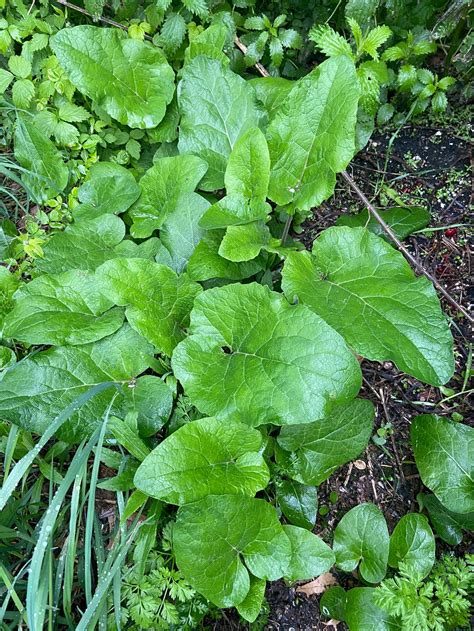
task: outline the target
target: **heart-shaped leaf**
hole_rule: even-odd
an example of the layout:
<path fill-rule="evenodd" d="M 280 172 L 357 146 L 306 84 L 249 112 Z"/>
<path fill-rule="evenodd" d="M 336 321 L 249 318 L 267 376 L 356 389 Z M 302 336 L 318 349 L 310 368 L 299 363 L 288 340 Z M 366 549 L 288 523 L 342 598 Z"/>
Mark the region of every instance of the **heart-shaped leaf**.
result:
<path fill-rule="evenodd" d="M 292 306 L 281 296 L 256 283 L 244 285 L 230 285 L 209 290 L 197 297 L 191 316 L 190 336 L 177 346 L 172 356 L 172 366 L 186 393 L 201 412 L 223 418 L 237 420 L 255 426 L 270 422 L 276 424 L 288 424 L 312 421 L 325 415 L 335 403 L 352 398 L 360 389 L 361 377 L 359 365 L 342 340 L 327 324 L 304 306 Z"/>
<path fill-rule="evenodd" d="M 283 427 L 277 439 L 280 446 L 292 454 L 278 456 L 283 459 L 287 471 L 294 479 L 307 484 L 320 485 L 339 467 L 357 457 L 366 447 L 372 432 L 375 411 L 372 402 L 365 400 L 357 399 L 351 402 L 334 406 L 328 415 L 314 423 Z"/>
<path fill-rule="evenodd" d="M 153 259 L 159 248 L 159 240 L 155 238 L 150 239 L 138 245 L 129 240 L 124 240 L 125 234 L 125 223 L 119 218 L 109 213 L 89 220 L 82 220 L 69 226 L 62 232 L 55 233 L 44 246 L 44 257 L 36 259 L 36 267 L 40 270 L 52 274 L 56 274 L 70 270 L 94 270 L 107 260 L 119 257 L 133 257 L 149 259 Z"/>
<path fill-rule="evenodd" d="M 185 504 L 201 499 L 207 495 L 238 494 L 253 496 L 267 485 L 269 480 L 269 472 L 262 455 L 258 452 L 262 443 L 261 433 L 245 425 L 236 423 L 225 424 L 213 418 L 205 418 L 186 424 L 160 443 L 143 462 L 136 473 L 135 482 L 137 488 L 151 496 L 173 504 Z"/>
<path fill-rule="evenodd" d="M 199 501 L 180 507 L 173 530 L 173 544 L 177 565 L 189 583 L 205 597 L 219 607 L 228 607 L 237 605 L 244 601 L 250 590 L 250 572 L 259 579 L 275 580 L 285 574 L 290 560 L 291 544 L 278 519 L 275 509 L 263 500 L 237 495 L 211 495 Z"/>
<path fill-rule="evenodd" d="M 389 552 L 389 535 L 384 516 L 378 507 L 373 504 L 363 503 L 353 508 L 344 515 L 335 529 L 333 549 L 336 556 L 336 565 L 345 572 L 352 572 L 360 564 L 359 571 L 362 578 L 369 583 L 378 583 L 385 577 Z"/>
<path fill-rule="evenodd" d="M 166 204 L 172 203 L 174 199 L 184 193 L 192 193 L 208 169 L 206 162 L 196 156 L 188 155 L 159 158 L 151 168 L 146 171 L 139 183 L 141 194 L 138 200 L 131 209 L 129 213 L 133 221 L 131 232 L 134 237 L 143 238 L 151 235 L 154 230 L 160 228 L 163 224 L 167 215 L 164 208 Z"/>
<path fill-rule="evenodd" d="M 108 213 L 119 214 L 125 212 L 138 198 L 140 194 L 140 189 L 131 172 L 119 164 L 108 162 L 100 162 L 95 164 L 90 168 L 88 178 L 78 190 L 78 199 L 86 206 L 75 208 L 75 217 L 91 218 Z"/>
<path fill-rule="evenodd" d="M 35 354 L 18 363 L 8 370 L 0 383 L 0 413 L 2 418 L 38 434 L 42 434 L 54 418 L 78 397 L 100 383 L 115 381 L 127 383 L 149 367 L 149 357 L 153 352 L 153 347 L 126 324 L 115 333 L 92 344 L 74 347 L 58 347 Z M 110 388 L 93 397 L 84 405 L 61 427 L 57 437 L 73 444 L 91 435 L 100 422 L 116 390 Z"/>
<path fill-rule="evenodd" d="M 113 303 L 103 296 L 92 273 L 79 270 L 75 270 L 57 275 L 43 275 L 22 286 L 15 295 L 15 306 L 6 319 L 4 335 L 29 344 L 61 345 L 65 344 L 78 345 L 96 341 L 113 333 L 122 326 L 124 318 L 123 309 L 111 309 Z"/>
<path fill-rule="evenodd" d="M 335 557 L 333 552 L 329 546 L 321 539 L 314 534 L 303 528 L 291 525 L 286 525 L 282 528 L 290 540 L 291 546 L 291 559 L 287 570 L 285 576 L 288 580 L 292 581 L 309 579 L 320 575 L 328 571 L 335 564 Z"/>
<path fill-rule="evenodd" d="M 430 573 L 435 561 L 435 540 L 432 531 L 426 518 L 422 515 L 414 513 L 410 513 L 403 516 L 397 524 L 390 538 L 389 558 L 388 562 L 391 567 L 398 568 L 401 562 L 404 562 L 404 567 L 410 569 L 422 578 L 426 577 Z"/>
<path fill-rule="evenodd" d="M 63 29 L 50 38 L 50 45 L 72 84 L 81 92 L 90 98 L 109 115 L 123 124 L 135 128 L 155 128 L 165 115 L 166 107 L 171 101 L 175 90 L 174 73 L 162 51 L 148 43 L 128 37 L 119 29 L 82 25 L 71 28 Z"/>
<path fill-rule="evenodd" d="M 241 262 L 255 259 L 263 248 L 269 244 L 271 239 L 271 234 L 266 224 L 261 221 L 256 221 L 243 225 L 229 226 L 223 239 L 219 247 L 219 254 L 223 257 L 234 262 Z"/>
<path fill-rule="evenodd" d="M 393 360 L 400 369 L 432 385 L 440 385 L 449 380 L 454 370 L 452 336 L 433 287 L 425 277 L 416 278 L 405 258 L 382 239 L 361 228 L 335 227 L 324 231 L 314 244 L 312 254 L 305 252 L 289 254 L 283 272 L 283 290 L 290 301 L 297 297 L 299 301 L 307 305 L 340 333 L 355 352 L 369 359 L 379 361 Z"/>

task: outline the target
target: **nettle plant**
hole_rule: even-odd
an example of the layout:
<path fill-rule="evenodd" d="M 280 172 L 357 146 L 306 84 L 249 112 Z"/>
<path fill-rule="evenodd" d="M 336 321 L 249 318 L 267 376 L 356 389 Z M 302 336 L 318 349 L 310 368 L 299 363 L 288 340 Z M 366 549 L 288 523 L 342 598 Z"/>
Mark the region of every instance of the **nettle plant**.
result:
<path fill-rule="evenodd" d="M 430 39 L 429 33 L 423 32 L 416 37 L 409 31 L 405 39 L 387 48 L 382 53 L 382 48 L 392 36 L 392 31 L 387 25 L 381 25 L 364 31 L 361 26 L 355 19 L 348 17 L 347 21 L 351 34 L 352 42 L 326 24 L 313 26 L 308 33 L 308 37 L 320 51 L 329 57 L 338 56 L 343 54 L 351 58 L 356 65 L 362 92 L 360 102 L 361 109 L 369 116 L 377 115 L 377 123 L 382 124 L 387 122 L 395 115 L 397 103 L 402 105 L 401 109 L 408 109 L 409 114 L 419 114 L 429 107 L 435 112 L 443 112 L 448 105 L 446 93 L 455 83 L 455 78 L 448 76 L 439 79 L 431 70 L 420 66 L 420 61 L 437 50 L 437 44 Z M 395 118 L 396 122 L 403 122 L 408 114 L 399 112 Z"/>
<path fill-rule="evenodd" d="M 85 440 L 104 422 L 111 437 L 126 445 L 132 456 L 127 471 L 135 474 L 121 490 L 135 489 L 132 508 L 158 500 L 178 509 L 172 531 L 173 552 L 180 572 L 195 590 L 220 607 L 234 606 L 250 621 L 257 617 L 267 580 L 311 578 L 329 570 L 340 554 L 311 532 L 316 516 L 317 486 L 366 447 L 372 432 L 374 407 L 358 396 L 362 381 L 359 358 L 394 362 L 399 369 L 434 387 L 448 382 L 454 371 L 452 335 L 433 287 L 425 277 L 416 277 L 404 257 L 387 242 L 364 227 L 336 226 L 321 232 L 310 253 L 286 238 L 292 215 L 309 213 L 334 192 L 336 174 L 346 168 L 356 150 L 356 129 L 360 90 L 354 63 L 347 55 L 333 56 L 290 87 L 271 77 L 247 81 L 230 70 L 215 25 L 200 35 L 199 45 L 189 46 L 178 78 L 160 49 L 114 29 L 80 26 L 60 30 L 49 42 L 63 72 L 95 110 L 133 129 L 180 131 L 177 140 L 159 145 L 152 164 L 137 183 L 132 172 L 117 163 L 98 162 L 80 188 L 72 225 L 50 237 L 36 263 L 35 278 L 17 289 L 3 318 L 3 340 L 16 348 L 40 347 L 6 370 L 0 383 L 0 411 L 2 418 L 40 435 L 58 426 L 57 438 L 74 444 Z M 29 173 L 24 177 L 38 203 L 66 190 L 69 172 L 60 152 L 27 112 L 18 113 L 15 138 L 16 158 Z M 175 398 L 183 393 L 196 409 L 196 421 L 168 425 Z M 275 462 L 285 485 L 278 506 L 290 523 L 284 524 L 265 491 Z M 361 573 L 367 581 L 380 581 L 382 573 Z M 431 484 L 434 494 L 442 501 L 441 489 Z"/>

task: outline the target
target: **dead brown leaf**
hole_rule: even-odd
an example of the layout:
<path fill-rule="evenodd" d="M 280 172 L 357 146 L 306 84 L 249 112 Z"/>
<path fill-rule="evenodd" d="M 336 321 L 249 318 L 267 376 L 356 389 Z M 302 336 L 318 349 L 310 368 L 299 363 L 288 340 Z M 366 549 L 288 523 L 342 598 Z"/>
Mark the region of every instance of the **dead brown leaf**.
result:
<path fill-rule="evenodd" d="M 303 593 L 307 595 L 320 594 L 326 591 L 329 587 L 337 584 L 336 578 L 329 572 L 328 572 L 321 575 L 316 579 L 310 582 L 300 586 L 296 588 L 296 592 Z"/>

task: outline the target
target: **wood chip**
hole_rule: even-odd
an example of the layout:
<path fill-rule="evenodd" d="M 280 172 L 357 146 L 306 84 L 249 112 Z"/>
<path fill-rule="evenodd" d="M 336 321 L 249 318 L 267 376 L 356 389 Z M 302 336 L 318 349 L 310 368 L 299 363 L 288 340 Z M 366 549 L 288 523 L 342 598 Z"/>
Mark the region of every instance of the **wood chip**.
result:
<path fill-rule="evenodd" d="M 358 460 L 354 461 L 354 466 L 359 470 L 365 470 L 367 466 L 365 462 L 362 460 Z"/>
<path fill-rule="evenodd" d="M 320 594 L 326 591 L 329 587 L 337 584 L 336 578 L 329 572 L 323 574 L 316 579 L 310 582 L 300 586 L 296 588 L 296 592 L 301 593 L 308 595 Z"/>
<path fill-rule="evenodd" d="M 335 619 L 331 619 L 328 621 L 323 623 L 324 626 L 329 627 L 337 628 L 340 623 L 340 621 Z"/>

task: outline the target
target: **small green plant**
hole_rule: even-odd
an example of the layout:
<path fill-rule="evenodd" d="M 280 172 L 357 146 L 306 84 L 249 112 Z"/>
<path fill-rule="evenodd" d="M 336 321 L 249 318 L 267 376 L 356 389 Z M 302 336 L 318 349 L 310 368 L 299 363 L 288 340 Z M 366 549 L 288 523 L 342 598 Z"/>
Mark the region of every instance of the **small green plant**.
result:
<path fill-rule="evenodd" d="M 376 445 L 381 446 L 385 445 L 389 437 L 393 435 L 394 431 L 391 421 L 383 424 L 377 429 L 376 433 L 372 436 L 372 440 Z"/>
<path fill-rule="evenodd" d="M 247 51 L 245 55 L 246 65 L 251 66 L 265 58 L 267 54 L 270 60 L 269 69 L 271 74 L 278 76 L 284 57 L 285 49 L 290 49 L 297 50 L 301 48 L 303 43 L 302 37 L 295 29 L 283 27 L 287 20 L 286 14 L 280 14 L 272 21 L 265 15 L 248 17 L 244 23 L 244 28 L 253 33 L 243 37 L 242 41 L 248 45 Z"/>
<path fill-rule="evenodd" d="M 168 629 L 173 626 L 189 631 L 196 628 L 204 616 L 209 613 L 209 606 L 186 581 L 180 572 L 174 566 L 171 552 L 171 530 L 170 525 L 163 529 L 162 535 L 159 539 L 161 550 L 154 548 L 148 553 L 144 568 L 139 564 L 132 565 L 124 572 L 122 582 L 122 592 L 121 621 L 131 631 L 139 631 L 143 629 Z M 114 616 L 110 616 L 109 627 L 114 630 Z"/>
<path fill-rule="evenodd" d="M 447 106 L 446 92 L 455 82 L 454 77 L 446 76 L 440 79 L 432 72 L 426 68 L 420 68 L 417 59 L 436 51 L 438 45 L 427 37 L 426 32 L 417 38 L 410 31 L 405 40 L 388 48 L 382 54 L 380 50 L 393 34 L 388 25 L 377 26 L 364 32 L 355 19 L 349 17 L 347 21 L 352 35 L 352 42 L 327 24 L 314 26 L 307 35 L 326 56 L 348 55 L 357 64 L 357 75 L 361 86 L 362 94 L 360 105 L 370 115 L 377 113 L 377 119 L 380 124 L 385 123 L 394 116 L 397 103 L 402 104 L 408 99 L 408 108 L 411 114 L 419 114 L 427 109 L 430 105 L 433 112 L 443 112 Z M 363 61 L 368 56 L 370 61 Z"/>
<path fill-rule="evenodd" d="M 468 555 L 464 558 L 460 558 L 444 555 L 425 579 L 403 563 L 400 564 L 398 575 L 383 581 L 376 591 L 375 598 L 377 604 L 390 615 L 400 620 L 402 631 L 444 631 L 448 629 L 470 629 L 470 613 L 471 599 L 474 592 L 474 555 Z"/>

